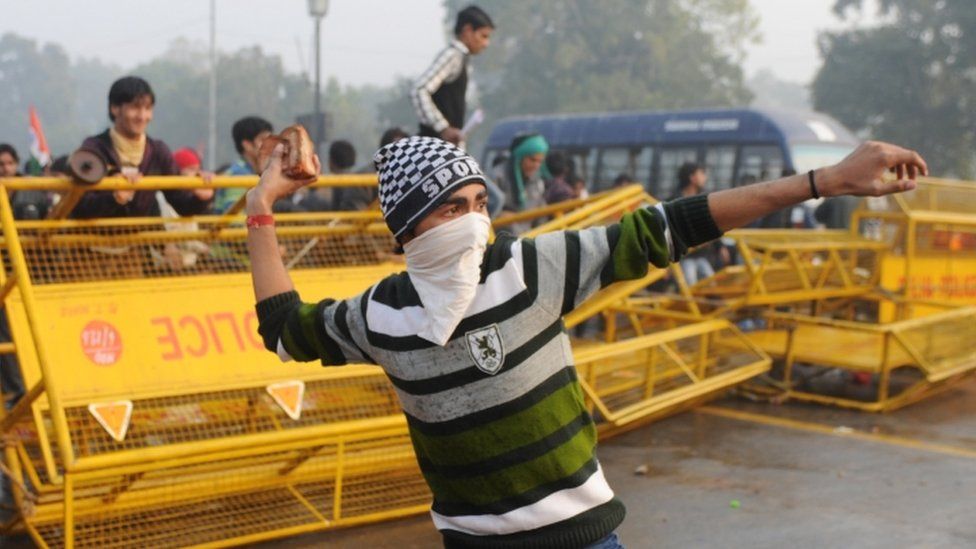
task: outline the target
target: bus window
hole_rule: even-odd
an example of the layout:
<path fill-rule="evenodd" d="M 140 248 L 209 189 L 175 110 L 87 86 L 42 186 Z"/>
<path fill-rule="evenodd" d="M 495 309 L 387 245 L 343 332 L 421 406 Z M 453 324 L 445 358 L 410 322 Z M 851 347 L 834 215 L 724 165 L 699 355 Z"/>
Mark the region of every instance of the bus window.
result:
<path fill-rule="evenodd" d="M 650 175 L 653 158 L 653 149 L 650 147 L 646 147 L 634 152 L 637 153 L 632 161 L 632 170 L 627 173 L 637 182 L 646 183 Z"/>
<path fill-rule="evenodd" d="M 614 148 L 602 149 L 601 153 L 599 173 L 595 180 L 594 190 L 604 190 L 610 188 L 617 176 L 623 173 L 629 175 L 632 179 L 639 181 L 648 176 L 650 172 L 653 150 L 647 146 L 643 148 Z"/>
<path fill-rule="evenodd" d="M 503 151 L 499 150 L 489 150 L 485 152 L 482 168 L 487 173 L 491 173 L 493 165 L 495 161 L 503 156 Z"/>
<path fill-rule="evenodd" d="M 586 184 L 588 189 L 592 190 L 595 188 L 593 179 L 597 164 L 597 158 L 599 151 L 595 149 L 584 149 L 572 151 L 571 156 L 574 173 L 583 179 Z"/>
<path fill-rule="evenodd" d="M 660 200 L 666 200 L 677 194 L 678 187 L 677 176 L 678 170 L 683 163 L 697 161 L 698 152 L 696 148 L 664 148 L 660 150 L 654 188 L 652 190 L 654 196 Z"/>
<path fill-rule="evenodd" d="M 705 153 L 705 163 L 708 174 L 708 186 L 709 190 L 717 190 L 731 188 L 734 174 L 736 149 L 734 146 L 711 146 L 706 148 Z"/>
<path fill-rule="evenodd" d="M 761 146 L 745 146 L 741 148 L 739 166 L 735 182 L 736 186 L 777 178 L 782 174 L 784 163 L 782 151 L 780 147 L 773 145 L 765 145 Z"/>
<path fill-rule="evenodd" d="M 599 171 L 590 187 L 596 191 L 609 189 L 618 175 L 624 173 L 633 178 L 643 169 L 642 175 L 649 173 L 651 154 L 651 148 L 607 148 L 601 150 L 600 156 Z"/>

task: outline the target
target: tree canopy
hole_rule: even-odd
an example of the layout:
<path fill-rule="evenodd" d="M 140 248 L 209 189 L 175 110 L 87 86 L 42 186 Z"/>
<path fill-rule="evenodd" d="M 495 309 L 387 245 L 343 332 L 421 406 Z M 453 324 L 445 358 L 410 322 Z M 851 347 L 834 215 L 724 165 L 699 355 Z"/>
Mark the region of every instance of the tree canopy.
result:
<path fill-rule="evenodd" d="M 969 0 L 880 0 L 879 5 L 884 22 L 873 28 L 837 31 L 820 35 L 820 47 L 824 62 L 813 83 L 814 108 L 834 116 L 849 127 L 867 136 L 893 141 L 918 150 L 928 159 L 932 171 L 937 174 L 970 178 L 974 177 L 976 134 L 976 12 Z M 849 17 L 854 10 L 865 9 L 862 0 L 838 0 L 833 10 L 841 17 Z"/>
<path fill-rule="evenodd" d="M 491 47 L 476 62 L 476 78 L 489 116 L 535 113 L 747 105 L 752 95 L 745 86 L 740 64 L 746 44 L 755 39 L 758 19 L 747 0 L 611 0 L 596 2 L 581 0 L 542 0 L 534 2 L 513 2 L 502 0 L 484 0 L 478 4 L 492 16 L 497 28 Z M 445 0 L 447 24 L 452 26 L 457 11 L 467 5 L 469 0 Z"/>
<path fill-rule="evenodd" d="M 66 52 L 59 46 L 51 44 L 39 45 L 34 41 L 12 34 L 5 34 L 0 39 L 0 95 L 0 141 L 8 141 L 16 147 L 23 162 L 29 155 L 28 111 L 31 104 L 38 108 L 45 126 L 45 134 L 53 152 L 75 146 L 81 142 L 74 137 L 80 133 L 76 116 L 75 85 L 71 76 L 71 64 Z"/>
<path fill-rule="evenodd" d="M 499 27 L 491 48 L 474 62 L 473 74 L 489 124 L 508 114 L 738 106 L 748 105 L 751 95 L 744 81 L 741 65 L 746 44 L 756 39 L 758 18 L 747 0 L 610 0 L 595 2 L 580 0 L 521 2 L 485 0 L 481 3 Z M 127 74 L 143 76 L 155 88 L 157 103 L 149 133 L 174 147 L 190 146 L 202 151 L 207 143 L 208 82 L 206 45 L 182 40 L 173 41 L 165 53 L 128 71 L 90 58 L 71 61 L 62 47 L 7 34 L 0 38 L 0 89 L 0 140 L 9 140 L 27 156 L 27 106 L 35 103 L 54 155 L 66 154 L 78 146 L 84 137 L 107 127 L 107 92 L 113 80 Z M 313 89 L 306 75 L 286 72 L 279 57 L 253 47 L 218 54 L 217 165 L 236 158 L 229 133 L 234 120 L 247 115 L 261 115 L 278 127 L 292 123 L 297 115 L 311 111 Z M 367 161 L 385 127 L 400 125 L 413 132 L 418 124 L 408 95 L 415 75 L 405 75 L 389 86 L 345 86 L 333 79 L 323 84 L 323 107 L 330 115 L 329 139 L 349 139 L 359 152 L 359 164 Z M 470 0 L 445 0 L 447 27 L 453 27 L 454 15 Z M 483 130 L 474 134 L 473 150 L 488 133 Z"/>
<path fill-rule="evenodd" d="M 206 47 L 178 39 L 163 55 L 129 70 L 103 64 L 95 59 L 81 59 L 72 64 L 62 47 L 52 44 L 42 45 L 13 34 L 5 34 L 0 41 L 0 88 L 6 91 L 0 95 L 0 141 L 10 141 L 25 160 L 29 154 L 28 111 L 30 103 L 36 106 L 53 155 L 67 154 L 79 146 L 84 137 L 101 131 L 108 126 L 107 101 L 108 90 L 114 80 L 127 74 L 139 75 L 150 82 L 156 96 L 156 107 L 148 133 L 163 140 L 174 149 L 187 146 L 203 151 L 206 145 L 208 126 L 208 67 L 198 61 L 207 58 Z M 279 58 L 254 47 L 218 55 L 217 164 L 233 161 L 236 156 L 230 134 L 232 124 L 242 116 L 257 115 L 267 118 L 278 129 L 294 122 L 296 115 L 309 112 L 312 104 L 312 87 L 304 76 L 286 72 Z M 384 95 L 383 90 L 373 87 L 345 87 L 333 80 L 323 84 L 323 107 L 332 117 L 329 139 L 343 138 L 352 141 L 364 162 L 375 148 L 382 129 L 378 125 L 376 105 Z"/>

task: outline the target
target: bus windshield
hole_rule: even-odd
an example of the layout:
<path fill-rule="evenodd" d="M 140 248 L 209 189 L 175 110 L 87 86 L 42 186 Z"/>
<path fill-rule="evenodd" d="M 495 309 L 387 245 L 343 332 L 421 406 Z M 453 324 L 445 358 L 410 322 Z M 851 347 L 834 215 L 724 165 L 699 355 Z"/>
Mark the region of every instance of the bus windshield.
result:
<path fill-rule="evenodd" d="M 851 146 L 818 144 L 794 144 L 791 148 L 792 157 L 794 169 L 799 173 L 804 173 L 810 170 L 834 164 L 838 162 L 850 153 L 854 149 Z"/>

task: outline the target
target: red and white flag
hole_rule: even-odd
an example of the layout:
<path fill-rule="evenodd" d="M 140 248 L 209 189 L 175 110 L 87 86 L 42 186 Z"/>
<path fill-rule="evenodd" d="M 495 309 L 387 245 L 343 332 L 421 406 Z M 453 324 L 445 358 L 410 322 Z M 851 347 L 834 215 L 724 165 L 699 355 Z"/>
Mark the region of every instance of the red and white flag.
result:
<path fill-rule="evenodd" d="M 42 167 L 48 165 L 51 160 L 51 154 L 35 108 L 32 104 L 29 108 L 31 142 L 30 149 L 31 155 L 38 163 Z"/>

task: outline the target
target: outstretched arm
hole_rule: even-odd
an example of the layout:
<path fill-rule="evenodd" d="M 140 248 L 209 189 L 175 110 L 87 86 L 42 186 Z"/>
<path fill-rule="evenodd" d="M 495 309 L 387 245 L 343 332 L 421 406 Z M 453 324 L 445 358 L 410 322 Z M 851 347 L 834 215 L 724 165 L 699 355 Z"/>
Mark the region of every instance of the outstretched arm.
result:
<path fill-rule="evenodd" d="M 880 196 L 914 189 L 916 175 L 927 175 L 928 169 L 922 157 L 916 152 L 886 143 L 878 142 L 867 142 L 860 146 L 846 158 L 836 165 L 815 170 L 814 181 L 819 195 L 825 197 L 844 195 L 863 196 Z M 813 197 L 808 175 L 804 173 L 772 181 L 715 192 L 708 195 L 708 204 L 715 223 L 722 232 L 742 226 L 771 213 Z M 898 180 L 885 183 L 881 178 L 888 171 L 894 172 Z"/>
<path fill-rule="evenodd" d="M 273 224 L 248 228 L 247 243 L 251 264 L 252 280 L 256 301 L 260 302 L 270 297 L 292 291 L 294 287 L 282 260 Z M 283 174 L 281 166 L 282 161 L 283 145 L 279 144 L 274 149 L 269 165 L 262 174 L 258 185 L 247 192 L 246 209 L 247 216 L 271 215 L 274 202 L 315 181 L 315 178 L 300 180 L 290 178 Z M 318 156 L 314 156 L 316 174 L 320 171 Z"/>

